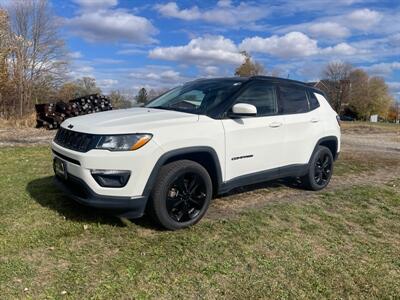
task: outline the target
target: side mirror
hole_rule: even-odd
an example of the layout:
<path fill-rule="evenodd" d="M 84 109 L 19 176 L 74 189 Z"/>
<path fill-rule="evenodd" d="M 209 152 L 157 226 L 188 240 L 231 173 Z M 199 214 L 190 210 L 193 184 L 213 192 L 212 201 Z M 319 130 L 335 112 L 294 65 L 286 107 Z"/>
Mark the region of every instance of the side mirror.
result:
<path fill-rule="evenodd" d="M 239 116 L 237 117 L 244 116 L 256 116 L 257 114 L 257 108 L 253 105 L 245 103 L 236 103 L 232 108 L 232 112 L 231 110 L 230 116 L 234 117 L 235 116 Z"/>

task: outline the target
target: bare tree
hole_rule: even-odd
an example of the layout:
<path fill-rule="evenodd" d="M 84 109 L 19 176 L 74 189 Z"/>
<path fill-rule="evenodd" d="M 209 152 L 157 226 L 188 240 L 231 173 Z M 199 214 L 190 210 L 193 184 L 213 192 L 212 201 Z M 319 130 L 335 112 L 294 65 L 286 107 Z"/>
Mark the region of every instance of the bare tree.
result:
<path fill-rule="evenodd" d="M 45 87 L 58 85 L 62 82 L 64 77 L 66 64 L 64 60 L 65 54 L 64 42 L 58 37 L 58 23 L 56 18 L 51 10 L 47 0 L 15 0 L 7 7 L 10 18 L 12 37 L 11 35 L 12 50 L 9 58 L 11 75 L 17 97 L 14 109 L 19 111 L 20 116 L 27 112 L 31 111 L 35 102 L 38 102 L 40 95 L 34 92 L 42 90 Z"/>
<path fill-rule="evenodd" d="M 84 77 L 80 79 L 75 80 L 78 87 L 78 97 L 87 95 L 92 94 L 100 94 L 101 92 L 101 90 L 97 85 L 95 78 L 89 77 Z"/>
<path fill-rule="evenodd" d="M 10 31 L 8 13 L 4 9 L 0 9 L 0 101 L 1 109 L 0 116 L 4 116 L 7 114 L 8 110 L 7 94 L 9 91 L 9 79 L 8 64 L 7 60 L 11 49 L 10 38 Z"/>
<path fill-rule="evenodd" d="M 60 100 L 67 102 L 69 100 L 79 97 L 80 88 L 76 82 L 65 82 L 58 90 L 57 95 L 57 99 Z"/>
<path fill-rule="evenodd" d="M 117 90 L 113 90 L 109 95 L 109 97 L 113 106 L 113 108 L 122 109 L 128 108 L 132 107 L 133 103 L 124 95 L 119 91 Z"/>
<path fill-rule="evenodd" d="M 333 108 L 339 113 L 341 112 L 343 103 L 347 101 L 350 89 L 350 85 L 349 76 L 353 66 L 345 62 L 337 61 L 335 62 L 331 62 L 327 65 L 323 71 L 324 83 L 322 86 L 324 90 L 327 94 Z"/>
<path fill-rule="evenodd" d="M 264 68 L 260 63 L 253 61 L 251 57 L 247 52 L 244 51 L 240 53 L 244 56 L 244 61 L 235 71 L 235 76 L 246 77 L 248 76 L 263 75 L 266 73 Z"/>
<path fill-rule="evenodd" d="M 165 93 L 171 89 L 172 88 L 162 87 L 161 88 L 155 89 L 149 89 L 147 97 L 148 101 L 152 100 Z"/>

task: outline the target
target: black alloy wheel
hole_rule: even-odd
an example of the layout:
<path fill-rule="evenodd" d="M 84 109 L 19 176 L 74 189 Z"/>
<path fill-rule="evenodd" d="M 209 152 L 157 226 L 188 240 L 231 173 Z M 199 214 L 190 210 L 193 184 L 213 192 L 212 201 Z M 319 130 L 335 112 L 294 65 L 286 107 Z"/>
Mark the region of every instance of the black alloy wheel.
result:
<path fill-rule="evenodd" d="M 331 175 L 332 167 L 333 162 L 332 161 L 331 156 L 328 155 L 328 153 L 321 153 L 321 154 L 316 161 L 315 165 L 314 174 L 314 179 L 317 185 L 321 186 L 325 186 Z"/>
<path fill-rule="evenodd" d="M 196 218 L 202 210 L 206 202 L 207 190 L 205 186 L 205 182 L 197 173 L 184 173 L 178 177 L 171 184 L 167 192 L 167 201 L 166 205 L 169 216 L 177 222 L 187 222 Z"/>
<path fill-rule="evenodd" d="M 148 211 L 154 220 L 163 227 L 170 230 L 175 230 L 188 227 L 198 222 L 205 214 L 211 201 L 213 188 L 212 182 L 209 174 L 203 166 L 196 162 L 188 160 L 179 160 L 167 164 L 162 167 L 157 177 L 155 185 L 151 193 Z"/>
<path fill-rule="evenodd" d="M 304 188 L 315 191 L 320 190 L 326 187 L 329 183 L 332 176 L 333 168 L 333 157 L 332 153 L 330 149 L 324 146 L 317 146 L 312 156 L 308 165 L 308 172 L 305 176 L 301 177 L 301 181 Z"/>

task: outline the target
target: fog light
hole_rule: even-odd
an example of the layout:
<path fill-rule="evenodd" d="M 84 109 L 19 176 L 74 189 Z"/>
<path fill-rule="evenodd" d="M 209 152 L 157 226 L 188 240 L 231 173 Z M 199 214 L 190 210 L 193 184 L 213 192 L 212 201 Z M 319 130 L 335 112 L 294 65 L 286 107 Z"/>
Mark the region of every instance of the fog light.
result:
<path fill-rule="evenodd" d="M 131 173 L 130 171 L 116 170 L 102 170 L 94 169 L 96 170 L 91 170 L 91 174 L 92 176 L 99 185 L 103 187 L 124 187 L 127 183 L 130 177 Z"/>

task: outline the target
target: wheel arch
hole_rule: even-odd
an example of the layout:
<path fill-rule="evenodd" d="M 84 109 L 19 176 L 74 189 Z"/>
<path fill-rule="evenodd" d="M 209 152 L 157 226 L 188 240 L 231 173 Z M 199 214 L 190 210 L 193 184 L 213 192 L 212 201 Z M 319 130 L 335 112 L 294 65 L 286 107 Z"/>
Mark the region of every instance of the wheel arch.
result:
<path fill-rule="evenodd" d="M 153 187 L 156 182 L 157 177 L 160 171 L 161 167 L 168 163 L 184 159 L 194 161 L 198 163 L 204 167 L 210 175 L 213 185 L 213 193 L 216 194 L 222 182 L 222 171 L 217 153 L 213 148 L 206 146 L 197 146 L 195 147 L 189 147 L 177 149 L 172 150 L 165 153 L 159 158 L 154 166 L 152 171 L 148 179 L 143 192 L 143 196 L 149 196 Z"/>
<path fill-rule="evenodd" d="M 318 140 L 318 141 L 315 146 L 312 154 L 316 151 L 317 146 L 324 146 L 328 148 L 331 152 L 334 159 L 335 160 L 337 159 L 338 155 L 337 151 L 338 149 L 338 138 L 335 136 L 327 136 Z M 312 155 L 311 155 L 310 160 L 312 156 Z"/>

